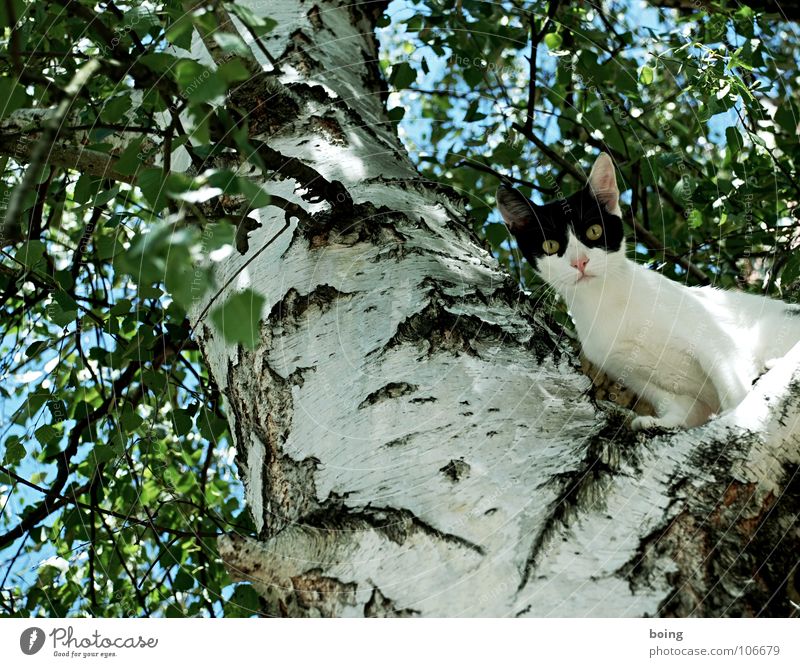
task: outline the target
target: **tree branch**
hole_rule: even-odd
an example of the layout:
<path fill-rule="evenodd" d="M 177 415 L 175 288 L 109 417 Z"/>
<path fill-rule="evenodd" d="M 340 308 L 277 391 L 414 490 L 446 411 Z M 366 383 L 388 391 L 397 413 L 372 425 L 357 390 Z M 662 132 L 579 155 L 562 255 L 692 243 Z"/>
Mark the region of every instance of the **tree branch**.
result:
<path fill-rule="evenodd" d="M 548 9 L 546 17 L 542 27 L 539 32 L 534 34 L 535 25 L 533 15 L 530 16 L 531 38 L 531 50 L 529 58 L 530 71 L 529 82 L 529 89 L 527 107 L 527 113 L 525 121 L 525 132 L 531 132 L 534 116 L 534 111 L 536 92 L 537 58 L 539 45 L 546 34 L 557 11 L 560 3 L 559 0 L 551 0 L 548 4 Z"/>
<path fill-rule="evenodd" d="M 454 168 L 465 167 L 493 175 L 502 182 L 511 182 L 528 187 L 532 189 L 547 195 L 552 195 L 556 193 L 556 189 L 544 187 L 530 181 L 505 174 L 502 174 L 489 166 L 472 159 L 468 158 L 454 165 Z"/>
<path fill-rule="evenodd" d="M 91 60 L 81 67 L 64 90 L 64 96 L 55 111 L 45 117 L 42 122 L 42 131 L 36 143 L 31 150 L 29 156 L 29 165 L 21 182 L 13 192 L 9 202 L 6 214 L 7 225 L 19 225 L 22 203 L 25 196 L 34 186 L 39 175 L 39 170 L 45 159 L 46 155 L 52 147 L 57 132 L 79 92 L 88 81 L 100 68 L 99 61 Z"/>
<path fill-rule="evenodd" d="M 138 526 L 142 526 L 152 530 L 175 535 L 181 537 L 197 537 L 214 538 L 219 537 L 221 533 L 216 533 L 189 531 L 185 531 L 157 524 L 149 519 L 143 519 L 127 514 L 101 508 L 95 503 L 86 503 L 62 494 L 56 494 L 56 498 L 61 501 L 59 507 L 70 504 L 82 509 L 86 509 L 103 515 L 119 519 Z M 20 484 L 46 495 L 50 494 L 51 490 L 46 489 L 18 475 L 4 466 L 0 464 L 0 473 L 5 474 Z M 72 493 L 76 496 L 91 491 L 91 483 Z"/>

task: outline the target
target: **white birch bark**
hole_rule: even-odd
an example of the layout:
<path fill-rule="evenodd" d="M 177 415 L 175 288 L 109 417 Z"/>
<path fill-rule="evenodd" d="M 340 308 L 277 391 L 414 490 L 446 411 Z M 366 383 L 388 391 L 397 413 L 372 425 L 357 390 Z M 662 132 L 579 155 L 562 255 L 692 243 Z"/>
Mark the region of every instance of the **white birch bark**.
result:
<path fill-rule="evenodd" d="M 376 4 L 249 0 L 252 11 L 280 22 L 264 45 L 281 64 L 281 80 L 301 102 L 295 116 L 253 137 L 317 170 L 328 182 L 340 181 L 352 196 L 353 210 L 345 216 L 324 203 L 309 206 L 293 179 L 270 181 L 267 190 L 305 207 L 314 218 L 293 227 L 257 258 L 252 257 L 283 223 L 282 211 L 272 206 L 257 212 L 263 227 L 250 234 L 248 254 L 231 256 L 221 268 L 219 281 L 238 276 L 222 298 L 247 285 L 265 297 L 260 344 L 254 352 L 228 345 L 207 319 L 197 323 L 199 343 L 227 402 L 247 499 L 261 537 L 257 541 L 233 535 L 220 540 L 220 552 L 234 577 L 253 581 L 271 613 L 288 615 L 593 616 L 788 614 L 796 593 L 793 570 L 798 546 L 797 510 L 798 350 L 766 376 L 736 412 L 696 430 L 653 437 L 632 434 L 619 411 L 594 405 L 577 361 L 474 236 L 462 202 L 448 190 L 422 180 L 407 157 L 385 113 L 373 28 Z"/>

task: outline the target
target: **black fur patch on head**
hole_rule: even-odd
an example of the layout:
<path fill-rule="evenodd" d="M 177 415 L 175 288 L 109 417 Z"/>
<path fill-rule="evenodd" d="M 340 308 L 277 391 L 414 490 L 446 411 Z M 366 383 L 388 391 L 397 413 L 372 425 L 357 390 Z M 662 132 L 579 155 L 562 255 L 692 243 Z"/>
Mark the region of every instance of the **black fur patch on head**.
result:
<path fill-rule="evenodd" d="M 570 196 L 540 205 L 535 205 L 516 190 L 503 186 L 497 192 L 498 206 L 509 229 L 515 237 L 519 248 L 524 257 L 536 268 L 538 259 L 546 255 L 543 245 L 546 240 L 556 240 L 559 245 L 558 256 L 562 256 L 566 250 L 568 239 L 567 233 L 570 229 L 580 242 L 589 247 L 600 247 L 610 252 L 619 250 L 623 240 L 624 232 L 621 218 L 608 212 L 596 199 L 588 186 Z M 587 238 L 587 230 L 595 224 L 601 224 L 604 233 L 596 241 Z"/>

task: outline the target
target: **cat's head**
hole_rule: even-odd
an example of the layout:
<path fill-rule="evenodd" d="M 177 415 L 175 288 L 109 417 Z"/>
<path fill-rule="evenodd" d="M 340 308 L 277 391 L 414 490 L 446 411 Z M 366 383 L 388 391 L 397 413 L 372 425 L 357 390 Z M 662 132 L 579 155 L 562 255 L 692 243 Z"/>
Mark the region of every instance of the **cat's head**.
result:
<path fill-rule="evenodd" d="M 613 276 L 616 267 L 625 261 L 625 245 L 618 190 L 612 159 L 605 153 L 600 153 L 593 166 L 586 187 L 570 196 L 537 206 L 514 189 L 502 185 L 497 192 L 498 207 L 508 228 L 516 238 L 519 249 L 538 275 L 564 295 L 601 284 Z"/>

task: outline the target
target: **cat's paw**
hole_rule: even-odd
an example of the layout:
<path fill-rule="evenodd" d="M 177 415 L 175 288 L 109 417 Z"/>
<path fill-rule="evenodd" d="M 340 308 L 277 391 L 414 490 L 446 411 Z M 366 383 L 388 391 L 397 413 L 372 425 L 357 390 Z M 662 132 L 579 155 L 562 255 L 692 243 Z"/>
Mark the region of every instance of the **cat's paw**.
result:
<path fill-rule="evenodd" d="M 666 420 L 651 416 L 638 416 L 631 421 L 631 428 L 635 431 L 641 431 L 659 429 L 661 430 L 681 427 L 672 420 Z"/>
<path fill-rule="evenodd" d="M 659 420 L 653 416 L 638 416 L 631 421 L 631 429 L 635 431 L 647 430 L 653 428 L 657 428 Z"/>

